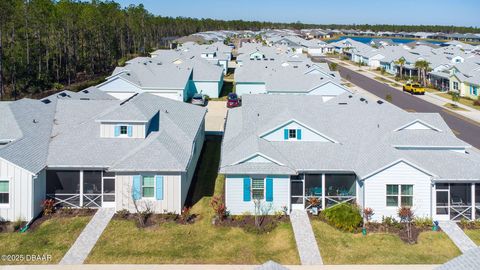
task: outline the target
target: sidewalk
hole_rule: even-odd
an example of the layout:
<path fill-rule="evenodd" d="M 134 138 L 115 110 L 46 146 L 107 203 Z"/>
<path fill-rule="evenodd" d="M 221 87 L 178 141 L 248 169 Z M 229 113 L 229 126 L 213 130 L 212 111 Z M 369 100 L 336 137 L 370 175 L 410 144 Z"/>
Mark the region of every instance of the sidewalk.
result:
<path fill-rule="evenodd" d="M 453 102 L 449 99 L 444 98 L 433 93 L 426 92 L 425 95 L 416 96 L 423 100 L 438 106 L 447 111 L 449 111 L 463 116 L 480 124 L 480 111 L 459 103 L 458 102 L 458 107 L 466 111 L 454 110 L 443 106 L 448 103 L 452 103 Z M 400 83 L 388 77 L 374 72 L 369 69 L 369 67 L 359 67 L 350 63 L 337 59 L 333 59 L 327 59 L 353 71 L 358 72 L 363 75 L 378 81 L 375 77 L 380 77 L 385 80 L 392 83 L 400 84 Z M 400 91 L 402 91 L 402 86 L 396 87 L 388 83 L 380 81 L 382 83 L 386 84 L 391 87 Z"/>
<path fill-rule="evenodd" d="M 323 263 L 316 240 L 311 226 L 309 218 L 307 214 L 304 210 L 293 210 L 290 215 L 290 219 L 292 224 L 294 234 L 302 266 L 303 265 L 322 265 Z"/>
<path fill-rule="evenodd" d="M 439 225 L 440 227 L 449 237 L 460 250 L 463 253 L 471 249 L 473 249 L 477 247 L 476 245 L 463 231 L 454 221 L 439 221 Z"/>

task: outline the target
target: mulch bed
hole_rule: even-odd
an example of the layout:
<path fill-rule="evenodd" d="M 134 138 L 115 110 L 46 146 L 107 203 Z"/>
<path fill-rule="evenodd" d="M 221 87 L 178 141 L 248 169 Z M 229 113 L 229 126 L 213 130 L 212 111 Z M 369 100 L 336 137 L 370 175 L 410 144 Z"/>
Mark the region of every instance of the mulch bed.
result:
<path fill-rule="evenodd" d="M 68 208 L 60 208 L 55 210 L 53 214 L 47 216 L 42 214 L 41 216 L 34 220 L 32 224 L 30 224 L 28 231 L 34 231 L 44 222 L 50 219 L 55 218 L 68 218 L 75 217 L 92 216 L 96 213 L 97 209 L 83 208 L 76 209 Z"/>
<path fill-rule="evenodd" d="M 285 215 L 280 216 L 272 215 L 258 217 L 260 218 L 260 226 L 255 226 L 255 216 L 249 215 L 239 215 L 237 216 L 229 216 L 222 220 L 215 219 L 213 223 L 217 226 L 232 227 L 239 227 L 243 229 L 248 232 L 252 232 L 261 234 L 262 233 L 268 233 L 272 231 L 277 227 L 279 223 L 285 222 L 289 222 L 289 217 Z"/>
<path fill-rule="evenodd" d="M 1 222 L 0 223 L 0 233 L 10 233 L 19 231 L 21 228 L 25 226 L 26 222 L 21 222 L 19 223 L 15 222 L 3 221 Z"/>
<path fill-rule="evenodd" d="M 171 213 L 161 214 L 150 214 L 145 218 L 144 225 L 142 226 L 136 213 L 131 213 L 119 211 L 115 214 L 113 218 L 117 220 L 134 220 L 138 228 L 150 228 L 155 227 L 162 223 L 172 222 L 183 225 L 192 224 L 197 220 L 199 216 L 195 214 L 191 214 L 187 216 L 182 216 L 178 214 Z"/>
<path fill-rule="evenodd" d="M 414 244 L 417 243 L 418 237 L 421 232 L 431 231 L 431 227 L 421 227 L 411 224 L 411 239 L 409 239 L 407 233 L 406 224 L 400 223 L 393 225 L 388 225 L 381 223 L 372 223 L 370 222 L 366 224 L 367 233 L 388 233 L 397 234 L 400 238 L 400 239 L 406 243 Z"/>

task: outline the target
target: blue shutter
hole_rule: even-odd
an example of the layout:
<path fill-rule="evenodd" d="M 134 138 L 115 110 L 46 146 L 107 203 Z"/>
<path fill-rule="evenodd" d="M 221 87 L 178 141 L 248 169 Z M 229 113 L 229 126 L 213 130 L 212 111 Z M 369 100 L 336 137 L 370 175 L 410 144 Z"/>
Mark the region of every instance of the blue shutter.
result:
<path fill-rule="evenodd" d="M 289 132 L 288 129 L 284 129 L 284 139 L 287 140 L 288 140 L 289 136 Z"/>
<path fill-rule="evenodd" d="M 251 179 L 246 177 L 243 180 L 243 187 L 244 185 L 243 192 L 243 201 L 251 201 Z"/>
<path fill-rule="evenodd" d="M 116 137 L 120 136 L 120 126 L 116 125 L 118 126 L 115 126 L 114 131 L 114 136 Z"/>
<path fill-rule="evenodd" d="M 141 176 L 139 175 L 134 175 L 133 177 L 132 194 L 132 198 L 135 200 L 139 200 L 141 197 Z"/>
<path fill-rule="evenodd" d="M 273 178 L 271 178 L 267 177 L 266 180 L 266 201 L 268 202 L 272 202 L 273 200 Z"/>
<path fill-rule="evenodd" d="M 130 125 L 128 126 L 127 127 L 127 131 L 128 137 L 132 137 L 133 129 L 134 128 Z"/>
<path fill-rule="evenodd" d="M 301 140 L 302 138 L 302 130 L 301 129 L 297 129 L 297 135 L 296 133 L 297 139 L 297 140 Z"/>
<path fill-rule="evenodd" d="M 156 176 L 156 200 L 163 200 L 163 190 L 164 185 L 163 176 Z"/>

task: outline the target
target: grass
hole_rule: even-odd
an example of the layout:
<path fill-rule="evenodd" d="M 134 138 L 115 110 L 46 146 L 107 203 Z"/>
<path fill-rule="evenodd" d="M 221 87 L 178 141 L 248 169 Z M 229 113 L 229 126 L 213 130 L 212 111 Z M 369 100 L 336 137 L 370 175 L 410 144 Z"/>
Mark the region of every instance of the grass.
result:
<path fill-rule="evenodd" d="M 468 98 L 462 97 L 461 96 L 458 102 L 471 108 L 475 109 L 480 110 L 480 106 L 478 106 L 474 105 L 474 100 Z M 443 92 L 441 93 L 440 93 L 437 95 L 447 99 L 451 100 L 452 97 L 451 94 Z"/>
<path fill-rule="evenodd" d="M 342 232 L 317 219 L 312 220 L 312 227 L 319 246 L 321 250 L 322 257 L 325 264 L 438 264 L 443 263 L 459 255 L 460 252 L 453 243 L 444 233 L 438 232 L 424 232 L 420 234 L 417 244 L 412 245 L 404 243 L 397 235 L 384 233 L 368 234 L 366 237 L 361 234 L 355 234 Z"/>
<path fill-rule="evenodd" d="M 431 93 L 440 93 L 440 91 L 436 89 L 427 87 L 425 87 L 425 91 Z"/>
<path fill-rule="evenodd" d="M 224 186 L 224 177 L 217 174 L 221 141 L 217 139 L 207 139 L 196 174 L 191 192 L 192 202 L 192 213 L 199 214 L 199 219 L 194 224 L 186 225 L 181 225 L 173 223 L 165 223 L 153 228 L 138 229 L 133 221 L 123 220 L 112 220 L 87 259 L 87 263 L 122 263 L 163 264 L 168 263 L 181 264 L 259 264 L 269 260 L 273 260 L 283 264 L 300 264 L 297 252 L 292 229 L 290 223 L 283 223 L 268 234 L 261 234 L 249 233 L 240 228 L 222 227 L 216 227 L 212 225 L 213 212 L 209 206 L 212 195 L 222 195 Z"/>
<path fill-rule="evenodd" d="M 460 111 L 467 111 L 467 110 L 463 108 L 458 106 L 458 105 L 451 103 L 447 103 L 443 105 L 445 107 L 453 110 Z"/>
<path fill-rule="evenodd" d="M 381 82 L 391 84 L 389 83 L 393 83 L 391 81 L 379 76 L 375 76 L 374 79 Z"/>
<path fill-rule="evenodd" d="M 469 237 L 478 245 L 480 246 L 480 229 L 475 229 L 477 230 L 465 230 L 465 232 L 467 235 Z"/>
<path fill-rule="evenodd" d="M 402 87 L 402 85 L 397 83 L 390 83 L 391 86 L 396 87 Z"/>
<path fill-rule="evenodd" d="M 51 255 L 52 261 L 34 261 L 36 262 L 20 261 L 16 262 L 12 261 L 8 262 L 0 260 L 0 264 L 26 264 L 30 263 L 39 264 L 55 264 L 59 262 L 92 217 L 71 217 L 69 218 L 52 218 L 44 222 L 37 228 L 33 231 L 28 231 L 25 233 L 0 233 L 0 255 L 7 255 L 19 254 L 28 255 Z"/>

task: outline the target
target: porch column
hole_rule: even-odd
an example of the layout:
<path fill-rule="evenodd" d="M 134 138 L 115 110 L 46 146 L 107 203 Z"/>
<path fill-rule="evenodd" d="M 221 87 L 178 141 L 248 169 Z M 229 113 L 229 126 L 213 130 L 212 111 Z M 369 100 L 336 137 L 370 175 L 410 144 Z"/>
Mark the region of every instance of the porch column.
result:
<path fill-rule="evenodd" d="M 476 203 L 475 203 L 476 201 L 475 194 L 476 196 L 475 191 L 475 183 L 472 183 L 471 186 L 471 196 L 472 212 L 472 220 L 475 220 L 476 218 Z"/>
<path fill-rule="evenodd" d="M 80 181 L 79 186 L 80 184 L 79 191 L 79 197 L 80 195 L 79 199 L 80 205 L 78 206 L 82 207 L 83 205 L 83 192 L 84 194 L 83 188 L 84 184 L 83 186 L 84 178 L 83 180 L 84 173 L 83 175 L 83 170 L 80 170 Z"/>
<path fill-rule="evenodd" d="M 325 174 L 322 174 L 322 179 L 321 177 L 322 183 L 322 209 L 323 211 L 326 207 L 325 203 L 326 203 L 325 195 L 326 193 L 326 187 Z"/>

